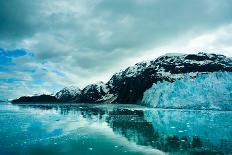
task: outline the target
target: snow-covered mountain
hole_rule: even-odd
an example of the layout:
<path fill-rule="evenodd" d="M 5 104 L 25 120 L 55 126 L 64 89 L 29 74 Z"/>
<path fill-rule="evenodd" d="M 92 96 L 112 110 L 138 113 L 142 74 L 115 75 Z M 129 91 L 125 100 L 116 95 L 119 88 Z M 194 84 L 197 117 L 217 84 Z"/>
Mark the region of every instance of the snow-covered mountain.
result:
<path fill-rule="evenodd" d="M 109 90 L 106 85 L 102 82 L 98 82 L 98 83 L 88 85 L 81 91 L 81 95 L 80 102 L 98 102 L 102 100 L 104 96 L 108 93 Z"/>
<path fill-rule="evenodd" d="M 232 59 L 227 57 L 223 55 L 211 54 L 201 53 L 196 54 L 167 54 L 158 58 L 154 60 L 135 64 L 133 67 L 129 67 L 125 70 L 115 74 L 112 77 L 107 84 L 110 88 L 109 92 L 116 96 L 116 100 L 113 102 L 126 103 L 133 103 L 140 102 L 143 96 L 143 93 L 153 85 L 153 83 L 157 83 L 159 81 L 165 81 L 172 82 L 178 79 L 183 78 L 186 73 L 193 77 L 199 74 L 203 73 L 207 73 L 221 71 L 225 71 L 232 72 Z"/>
<path fill-rule="evenodd" d="M 66 87 L 61 90 L 55 94 L 55 96 L 58 100 L 67 102 L 68 101 L 76 101 L 79 97 L 79 96 L 81 93 L 81 89 L 77 87 L 71 86 L 70 87 Z"/>
<path fill-rule="evenodd" d="M 144 92 L 150 88 L 151 88 L 153 84 L 162 81 L 173 82 L 177 80 L 177 79 L 181 79 L 187 74 L 193 78 L 200 74 L 205 74 L 213 72 L 223 71 L 228 72 L 232 72 L 232 59 L 227 57 L 223 55 L 202 53 L 194 54 L 175 54 L 169 53 L 154 60 L 138 63 L 128 68 L 113 75 L 110 80 L 106 83 L 101 82 L 96 84 L 92 84 L 85 87 L 74 99 L 72 94 L 70 99 L 67 95 L 62 102 L 68 102 L 72 101 L 86 103 L 100 102 L 113 103 L 129 103 L 133 104 L 140 103 L 143 97 Z M 64 94 L 69 91 L 64 90 L 56 95 L 59 101 L 61 97 L 58 94 Z"/>

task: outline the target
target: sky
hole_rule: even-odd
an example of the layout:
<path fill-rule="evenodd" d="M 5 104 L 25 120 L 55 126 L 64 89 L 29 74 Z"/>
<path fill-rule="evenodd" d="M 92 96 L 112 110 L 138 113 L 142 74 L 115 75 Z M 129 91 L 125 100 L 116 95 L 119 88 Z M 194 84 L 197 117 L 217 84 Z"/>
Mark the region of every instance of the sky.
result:
<path fill-rule="evenodd" d="M 232 56 L 232 4 L 230 0 L 221 0 L 219 1 L 207 0 L 102 0 L 5 0 L 0 0 L 0 99 L 12 99 L 24 95 L 29 95 L 47 93 L 53 93 L 66 86 L 76 86 L 82 88 L 89 84 L 101 81 L 106 82 L 116 72 L 141 61 L 151 60 L 166 53 L 195 53 L 202 52 L 219 53 L 228 56 Z"/>

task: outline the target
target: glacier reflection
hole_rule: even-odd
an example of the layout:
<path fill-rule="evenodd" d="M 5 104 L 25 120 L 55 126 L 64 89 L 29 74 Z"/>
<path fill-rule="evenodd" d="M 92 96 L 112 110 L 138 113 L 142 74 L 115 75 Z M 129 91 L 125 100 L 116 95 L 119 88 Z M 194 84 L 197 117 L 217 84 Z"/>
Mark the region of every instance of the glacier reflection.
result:
<path fill-rule="evenodd" d="M 144 112 L 145 119 L 149 122 L 151 122 L 154 130 L 159 132 L 160 137 L 167 144 L 164 144 L 162 150 L 166 151 L 187 150 L 192 151 L 190 152 L 204 151 L 223 153 L 231 153 L 232 149 L 231 150 L 232 142 L 232 112 L 228 111 L 227 112 L 217 111 L 207 111 L 203 110 L 201 111 L 187 110 L 150 110 Z M 168 144 L 173 143 L 173 146 Z"/>
<path fill-rule="evenodd" d="M 84 118 L 86 122 L 81 125 L 88 130 L 89 126 L 94 123 L 98 126 L 106 125 L 104 129 L 109 127 L 115 135 L 119 135 L 136 144 L 142 146 L 148 146 L 161 151 L 169 153 L 183 153 L 196 154 L 200 153 L 211 154 L 217 154 L 232 153 L 232 112 L 228 111 L 192 110 L 183 110 L 179 109 L 173 110 L 161 109 L 143 108 L 135 106 L 107 105 L 35 105 L 29 106 L 20 106 L 20 107 L 33 110 L 40 108 L 41 112 L 54 110 L 59 113 L 59 115 L 72 119 L 73 124 L 68 125 L 64 122 L 69 120 L 65 118 L 63 124 L 51 123 L 50 128 L 54 128 L 62 127 L 64 132 L 69 131 L 65 128 L 70 127 L 72 130 L 79 127 Z"/>

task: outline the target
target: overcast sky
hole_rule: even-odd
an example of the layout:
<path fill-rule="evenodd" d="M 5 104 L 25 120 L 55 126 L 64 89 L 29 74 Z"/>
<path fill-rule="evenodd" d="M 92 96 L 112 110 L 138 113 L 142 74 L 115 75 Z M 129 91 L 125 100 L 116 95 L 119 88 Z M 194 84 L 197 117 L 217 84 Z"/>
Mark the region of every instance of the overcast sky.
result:
<path fill-rule="evenodd" d="M 173 52 L 187 53 L 208 52 L 212 52 L 224 54 L 232 57 L 232 5 L 231 0 L 222 0 L 218 1 L 210 0 L 64 0 L 0 0 L 0 98 L 14 98 L 23 95 L 29 95 L 38 93 L 51 93 L 60 89 L 65 86 L 73 85 L 82 88 L 86 85 L 92 83 L 99 81 L 106 81 L 116 72 L 140 61 L 154 59 L 163 54 Z"/>

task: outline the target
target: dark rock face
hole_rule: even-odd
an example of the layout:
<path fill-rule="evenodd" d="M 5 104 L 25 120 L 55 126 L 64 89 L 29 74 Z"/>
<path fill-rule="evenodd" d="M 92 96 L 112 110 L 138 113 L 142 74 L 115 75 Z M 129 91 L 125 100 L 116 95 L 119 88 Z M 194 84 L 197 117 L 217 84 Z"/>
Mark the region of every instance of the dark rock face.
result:
<path fill-rule="evenodd" d="M 232 72 L 232 59 L 223 55 L 200 53 L 196 54 L 167 54 L 158 58 L 154 60 L 135 64 L 135 65 L 113 75 L 111 79 L 105 84 L 102 82 L 86 86 L 83 90 L 76 90 L 64 89 L 58 92 L 55 96 L 49 99 L 57 100 L 60 102 L 97 103 L 98 102 L 114 103 L 135 104 L 140 102 L 143 96 L 143 93 L 153 85 L 153 83 L 157 83 L 159 81 L 167 81 L 172 82 L 183 77 L 185 73 L 193 77 L 197 76 L 197 74 L 206 74 L 212 72 L 223 71 Z M 30 100 L 35 101 L 34 97 L 31 98 L 24 98 L 18 99 L 19 101 Z M 40 102 L 47 101 L 42 98 L 35 97 L 38 101 Z"/>
<path fill-rule="evenodd" d="M 42 102 L 47 103 L 54 103 L 59 102 L 57 98 L 53 96 L 47 95 L 41 95 L 39 96 L 31 96 L 33 97 L 25 96 L 21 97 L 18 99 L 13 100 L 12 103 L 26 103 L 31 102 L 29 103 L 34 103 L 39 102 L 37 103 L 41 102 L 40 103 Z"/>

